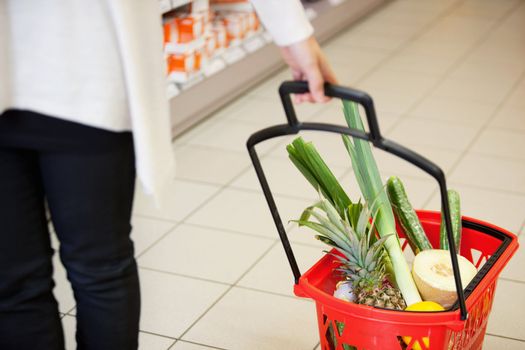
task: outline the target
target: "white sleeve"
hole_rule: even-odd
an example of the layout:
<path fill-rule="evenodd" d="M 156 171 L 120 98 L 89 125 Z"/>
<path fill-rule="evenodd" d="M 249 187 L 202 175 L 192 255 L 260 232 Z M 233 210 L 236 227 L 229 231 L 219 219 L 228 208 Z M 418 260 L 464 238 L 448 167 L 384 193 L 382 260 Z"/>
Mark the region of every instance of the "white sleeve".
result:
<path fill-rule="evenodd" d="M 313 32 L 313 28 L 306 16 L 303 6 L 299 0 L 250 0 L 252 3 L 261 21 L 278 46 L 286 46 L 306 39 L 311 36 Z"/>

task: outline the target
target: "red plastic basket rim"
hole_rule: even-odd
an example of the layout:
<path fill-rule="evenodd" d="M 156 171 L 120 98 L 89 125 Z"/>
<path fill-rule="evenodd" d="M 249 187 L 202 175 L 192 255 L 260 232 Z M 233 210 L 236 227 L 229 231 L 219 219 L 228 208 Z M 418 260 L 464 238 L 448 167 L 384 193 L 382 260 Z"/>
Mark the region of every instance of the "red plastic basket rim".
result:
<path fill-rule="evenodd" d="M 387 323 L 402 323 L 411 324 L 416 322 L 422 325 L 429 324 L 435 325 L 440 324 L 446 325 L 452 328 L 459 328 L 465 322 L 460 319 L 460 311 L 457 307 L 452 309 L 436 312 L 418 312 L 396 311 L 348 302 L 334 297 L 309 283 L 308 278 L 309 272 L 315 269 L 319 265 L 323 263 L 323 258 L 315 264 L 304 274 L 300 278 L 299 283 L 295 285 L 294 291 L 297 296 L 308 297 L 334 310 L 340 310 L 346 314 L 351 313 L 353 317 L 368 319 L 373 318 L 379 321 Z M 499 255 L 482 278 L 476 285 L 471 293 L 467 296 L 466 301 L 467 310 L 470 311 L 472 307 L 481 296 L 481 292 L 486 290 L 491 284 L 495 282 L 498 276 L 504 267 L 518 248 L 517 236 L 510 232 L 495 225 L 471 217 L 463 216 L 462 218 L 464 222 L 476 224 L 497 231 L 510 239 L 509 243 L 502 253 Z M 418 214 L 428 218 L 435 218 L 441 215 L 438 211 L 417 210 Z"/>

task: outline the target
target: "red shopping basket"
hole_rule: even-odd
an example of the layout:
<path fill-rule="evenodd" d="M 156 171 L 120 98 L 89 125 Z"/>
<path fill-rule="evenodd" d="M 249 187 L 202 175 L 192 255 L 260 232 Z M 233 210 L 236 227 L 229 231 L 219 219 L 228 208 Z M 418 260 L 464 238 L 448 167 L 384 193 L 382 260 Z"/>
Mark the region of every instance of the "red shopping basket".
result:
<path fill-rule="evenodd" d="M 372 100 L 367 93 L 343 87 L 325 84 L 325 95 L 359 103 L 365 110 L 370 132 L 365 132 L 340 126 L 321 123 L 302 123 L 298 121 L 290 98 L 291 94 L 308 92 L 307 82 L 284 82 L 279 90 L 288 123 L 269 127 L 253 134 L 246 143 L 295 279 L 294 291 L 296 295 L 313 299 L 316 304 L 321 350 L 350 350 L 433 349 L 446 350 L 481 349 L 494 296 L 498 276 L 518 247 L 517 238 L 514 234 L 488 223 L 463 216 L 462 242 L 460 254 L 470 260 L 478 269 L 478 273 L 465 289 L 462 287 L 454 244 L 449 244 L 458 298 L 453 308 L 440 312 L 421 312 L 395 311 L 347 302 L 332 296 L 341 275 L 334 271 L 339 261 L 328 253 L 305 273 L 301 275 L 272 194 L 260 163 L 255 147 L 259 143 L 274 137 L 296 134 L 302 130 L 317 130 L 349 135 L 370 141 L 376 147 L 398 156 L 422 169 L 436 179 L 440 187 L 441 201 L 449 242 L 453 242 L 445 177 L 443 171 L 431 161 L 396 143 L 383 138 L 380 132 Z M 418 211 L 418 215 L 432 245 L 438 248 L 441 217 L 440 212 Z M 403 231 L 398 224 L 398 233 L 403 239 Z M 402 249 L 409 249 L 405 240 Z"/>

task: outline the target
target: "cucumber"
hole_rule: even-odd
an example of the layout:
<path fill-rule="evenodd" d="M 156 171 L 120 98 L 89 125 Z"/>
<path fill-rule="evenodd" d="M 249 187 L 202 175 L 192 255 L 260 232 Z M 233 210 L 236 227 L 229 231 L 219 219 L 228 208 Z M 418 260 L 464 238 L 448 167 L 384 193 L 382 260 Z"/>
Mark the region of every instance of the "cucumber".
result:
<path fill-rule="evenodd" d="M 397 176 L 391 176 L 387 182 L 387 191 L 394 213 L 405 233 L 409 244 L 416 256 L 421 250 L 433 249 L 423 229 L 416 213 L 409 201 L 402 182 Z"/>
<path fill-rule="evenodd" d="M 454 190 L 450 189 L 447 193 L 448 193 L 448 199 L 451 219 L 452 225 L 452 232 L 454 240 L 454 244 L 458 255 L 460 247 L 462 226 L 460 206 L 460 198 L 458 192 Z M 449 249 L 449 243 L 447 239 L 445 223 L 444 219 L 444 215 L 442 214 L 441 224 L 440 229 L 440 248 L 447 250 Z"/>

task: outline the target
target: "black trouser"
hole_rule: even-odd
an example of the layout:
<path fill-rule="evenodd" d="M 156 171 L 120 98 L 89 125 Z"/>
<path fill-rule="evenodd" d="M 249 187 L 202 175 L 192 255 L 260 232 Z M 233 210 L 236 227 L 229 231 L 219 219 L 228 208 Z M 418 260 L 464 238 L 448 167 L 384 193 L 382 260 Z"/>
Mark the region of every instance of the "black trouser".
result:
<path fill-rule="evenodd" d="M 0 116 L 0 350 L 23 350 L 27 349 L 52 350 L 64 348 L 63 334 L 56 301 L 52 293 L 52 251 L 43 201 L 47 201 L 53 224 L 60 243 L 60 257 L 67 270 L 67 276 L 73 288 L 76 304 L 78 349 L 111 350 L 136 349 L 140 308 L 139 284 L 133 246 L 130 236 L 130 221 L 134 189 L 135 174 L 132 136 L 130 132 L 115 133 L 25 111 L 10 110 Z"/>

